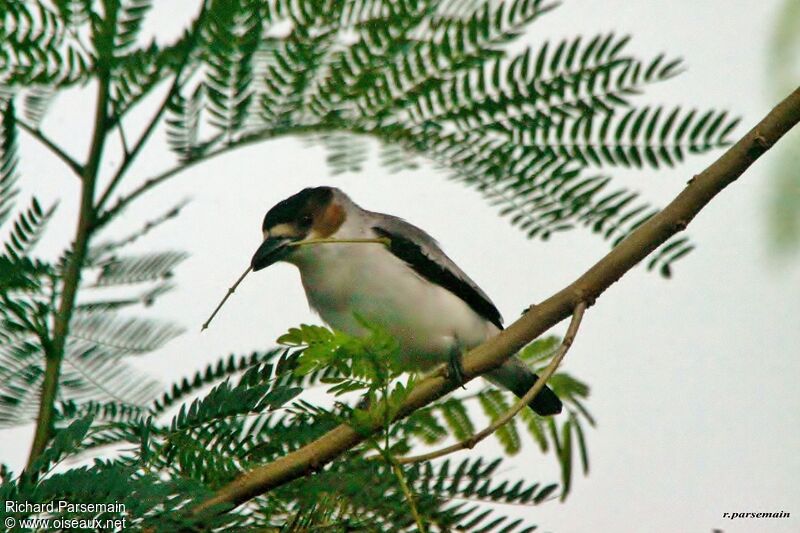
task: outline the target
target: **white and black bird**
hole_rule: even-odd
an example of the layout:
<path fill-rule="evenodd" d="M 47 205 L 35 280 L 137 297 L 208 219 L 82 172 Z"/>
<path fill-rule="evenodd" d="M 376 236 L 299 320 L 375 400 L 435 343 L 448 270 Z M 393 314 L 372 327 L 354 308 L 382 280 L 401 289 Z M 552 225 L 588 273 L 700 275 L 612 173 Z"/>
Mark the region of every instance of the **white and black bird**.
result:
<path fill-rule="evenodd" d="M 252 259 L 252 269 L 256 272 L 280 260 L 298 267 L 309 304 L 330 327 L 355 336 L 366 333 L 357 317 L 382 326 L 399 341 L 403 362 L 410 369 L 425 369 L 475 347 L 502 330 L 502 317 L 492 301 L 440 248 L 435 240 L 422 230 L 399 218 L 362 209 L 339 189 L 323 186 L 303 190 L 272 207 L 265 215 L 262 227 L 264 240 Z M 516 355 L 483 377 L 521 397 L 532 387 L 537 377 Z M 551 389 L 545 387 L 529 405 L 539 415 L 552 415 L 560 412 L 563 405 Z M 373 239 L 382 237 L 390 239 L 390 245 L 348 244 L 306 246 L 287 246 L 291 242 L 321 238 L 344 239 Z"/>

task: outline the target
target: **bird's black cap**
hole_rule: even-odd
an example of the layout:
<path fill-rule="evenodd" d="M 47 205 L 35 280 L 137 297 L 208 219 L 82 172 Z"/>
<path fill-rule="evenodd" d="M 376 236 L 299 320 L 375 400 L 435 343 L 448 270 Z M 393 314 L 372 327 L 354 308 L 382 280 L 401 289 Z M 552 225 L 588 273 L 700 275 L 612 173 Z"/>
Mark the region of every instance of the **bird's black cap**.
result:
<path fill-rule="evenodd" d="M 262 226 L 262 232 L 281 223 L 290 223 L 301 219 L 305 216 L 312 216 L 321 209 L 329 204 L 333 196 L 333 191 L 331 187 L 321 186 L 320 187 L 306 188 L 275 205 L 265 215 Z"/>

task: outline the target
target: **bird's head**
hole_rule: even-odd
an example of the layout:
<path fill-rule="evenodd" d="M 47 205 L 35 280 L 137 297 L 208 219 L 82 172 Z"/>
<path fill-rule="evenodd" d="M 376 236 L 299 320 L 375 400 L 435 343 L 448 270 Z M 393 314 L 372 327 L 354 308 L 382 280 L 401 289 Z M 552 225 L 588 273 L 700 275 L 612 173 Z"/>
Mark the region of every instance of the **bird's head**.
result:
<path fill-rule="evenodd" d="M 331 187 L 321 186 L 313 188 L 306 188 L 275 205 L 265 215 L 262 226 L 264 240 L 252 258 L 251 265 L 253 271 L 258 271 L 286 258 L 296 249 L 291 243 L 307 239 L 326 238 L 335 233 L 346 219 L 345 209 L 337 199 L 337 190 Z"/>

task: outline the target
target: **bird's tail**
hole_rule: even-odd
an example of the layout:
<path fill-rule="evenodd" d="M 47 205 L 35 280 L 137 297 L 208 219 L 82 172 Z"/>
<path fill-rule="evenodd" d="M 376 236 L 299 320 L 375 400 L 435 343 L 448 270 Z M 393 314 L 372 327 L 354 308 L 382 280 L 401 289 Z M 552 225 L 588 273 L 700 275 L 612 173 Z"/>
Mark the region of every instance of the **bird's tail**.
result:
<path fill-rule="evenodd" d="M 520 398 L 524 396 L 539 378 L 516 356 L 508 360 L 503 365 L 484 376 L 492 383 L 508 390 Z M 545 386 L 528 405 L 536 413 L 542 416 L 556 415 L 562 411 L 562 402 L 551 389 Z"/>

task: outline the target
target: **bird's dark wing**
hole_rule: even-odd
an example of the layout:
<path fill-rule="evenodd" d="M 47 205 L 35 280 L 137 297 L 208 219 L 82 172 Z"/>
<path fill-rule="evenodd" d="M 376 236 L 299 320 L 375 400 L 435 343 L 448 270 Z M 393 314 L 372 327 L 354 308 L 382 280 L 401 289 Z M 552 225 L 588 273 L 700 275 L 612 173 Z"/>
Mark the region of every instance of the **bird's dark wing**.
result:
<path fill-rule="evenodd" d="M 460 298 L 477 313 L 500 329 L 503 329 L 501 314 L 485 293 L 440 249 L 435 240 L 422 230 L 401 219 L 387 215 L 380 215 L 384 219 L 372 228 L 378 236 L 390 239 L 389 251 L 403 261 L 418 274 L 429 281 L 441 286 Z"/>

